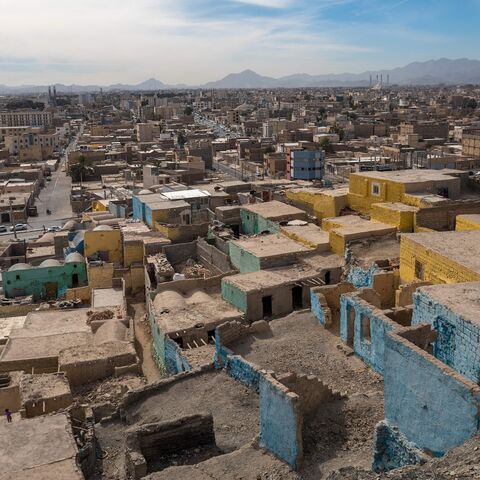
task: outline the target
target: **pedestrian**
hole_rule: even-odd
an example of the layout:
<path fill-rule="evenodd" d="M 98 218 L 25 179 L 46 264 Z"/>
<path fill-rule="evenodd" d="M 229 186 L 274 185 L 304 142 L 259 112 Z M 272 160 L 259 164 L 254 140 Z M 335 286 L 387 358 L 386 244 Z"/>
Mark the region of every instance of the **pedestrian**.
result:
<path fill-rule="evenodd" d="M 8 423 L 11 423 L 12 421 L 12 413 L 8 410 L 10 409 L 6 408 L 4 414 L 6 418 Z"/>

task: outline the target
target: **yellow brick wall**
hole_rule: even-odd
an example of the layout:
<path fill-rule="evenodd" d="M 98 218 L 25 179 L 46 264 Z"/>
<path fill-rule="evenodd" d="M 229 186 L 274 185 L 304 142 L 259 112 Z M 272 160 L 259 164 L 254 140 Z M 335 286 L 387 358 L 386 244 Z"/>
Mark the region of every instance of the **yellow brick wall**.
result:
<path fill-rule="evenodd" d="M 371 206 L 376 203 L 395 202 L 401 202 L 406 188 L 403 184 L 394 182 L 387 180 L 382 180 L 372 179 L 359 173 L 349 175 L 349 193 L 347 197 L 347 202 L 349 207 L 354 210 L 366 214 L 370 214 Z M 378 184 L 380 189 L 379 195 L 372 195 L 372 184 Z"/>
<path fill-rule="evenodd" d="M 65 296 L 66 300 L 71 300 L 78 299 L 82 300 L 82 302 L 86 303 L 90 303 L 91 299 L 91 290 L 89 286 L 84 286 L 86 287 L 81 287 L 68 289 L 66 290 L 66 294 Z"/>
<path fill-rule="evenodd" d="M 129 267 L 132 263 L 139 262 L 143 264 L 144 256 L 145 256 L 144 249 L 144 245 L 142 240 L 135 241 L 129 240 L 130 241 L 124 242 L 124 246 L 123 250 L 124 254 L 124 258 L 123 262 L 125 267 Z"/>
<path fill-rule="evenodd" d="M 467 216 L 461 215 L 457 215 L 456 220 L 456 230 L 459 231 L 463 231 L 480 230 L 480 223 L 477 223 L 474 218 Z"/>
<path fill-rule="evenodd" d="M 392 204 L 373 204 L 371 207 L 371 219 L 394 226 L 401 232 L 413 232 L 414 226 L 414 211 L 407 211 L 397 208 Z"/>
<path fill-rule="evenodd" d="M 415 269 L 416 261 L 420 262 L 423 267 L 424 274 L 422 279 L 418 279 L 436 284 L 449 283 L 460 283 L 480 280 L 480 275 L 456 263 L 449 258 L 438 254 L 420 245 L 411 238 L 402 236 L 400 248 L 400 277 L 402 283 L 407 283 L 416 280 Z"/>
<path fill-rule="evenodd" d="M 91 289 L 96 288 L 111 288 L 113 278 L 114 268 L 112 263 L 104 263 L 100 266 L 88 266 L 87 270 L 89 286 Z"/>
<path fill-rule="evenodd" d="M 294 190 L 286 190 L 286 197 L 295 203 L 309 207 L 311 209 L 318 220 L 325 218 L 338 216 L 343 208 L 345 208 L 347 201 L 347 195 L 330 195 L 329 192 L 314 192 L 306 190 Z"/>
<path fill-rule="evenodd" d="M 341 223 L 337 223 L 336 218 L 326 218 L 322 220 L 322 222 L 321 226 L 322 230 L 329 232 L 332 230 L 336 228 L 341 228 L 343 225 Z"/>
<path fill-rule="evenodd" d="M 92 204 L 92 210 L 95 212 L 107 212 L 108 210 L 107 206 L 102 203 L 103 202 L 97 201 L 93 201 Z"/>
<path fill-rule="evenodd" d="M 86 232 L 84 237 L 85 251 L 85 256 L 89 257 L 97 252 L 108 252 L 108 261 L 122 263 L 123 261 L 123 253 L 121 233 L 121 230 L 102 231 L 91 230 Z"/>
<path fill-rule="evenodd" d="M 329 235 L 330 245 L 333 252 L 343 257 L 345 252 L 345 237 L 338 231 L 334 229 L 329 231 Z"/>

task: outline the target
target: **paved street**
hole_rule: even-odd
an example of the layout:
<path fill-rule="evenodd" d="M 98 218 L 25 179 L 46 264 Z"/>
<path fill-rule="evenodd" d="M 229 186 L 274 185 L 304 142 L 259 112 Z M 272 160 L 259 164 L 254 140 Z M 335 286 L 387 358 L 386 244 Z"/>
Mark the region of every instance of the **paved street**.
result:
<path fill-rule="evenodd" d="M 43 227 L 47 228 L 54 225 L 62 226 L 69 219 L 73 216 L 70 203 L 70 198 L 71 180 L 64 170 L 66 162 L 66 156 L 69 150 L 75 148 L 76 144 L 76 139 L 74 139 L 67 148 L 65 154 L 62 158 L 57 171 L 53 172 L 50 182 L 45 182 L 45 186 L 41 191 L 39 196 L 35 202 L 38 212 L 38 217 L 29 217 L 27 223 L 30 226 L 28 231 L 17 232 L 18 239 L 26 239 L 35 238 L 39 236 L 43 230 Z M 15 237 L 12 231 L 8 233 L 0 234 L 0 239 L 6 239 Z M 46 210 L 52 211 L 51 215 L 47 215 Z"/>

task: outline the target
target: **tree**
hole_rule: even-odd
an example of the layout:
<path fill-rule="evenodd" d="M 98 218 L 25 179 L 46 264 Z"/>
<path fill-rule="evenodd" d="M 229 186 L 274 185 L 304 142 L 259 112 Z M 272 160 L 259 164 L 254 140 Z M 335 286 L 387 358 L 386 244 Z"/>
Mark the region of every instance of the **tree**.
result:
<path fill-rule="evenodd" d="M 180 147 L 183 148 L 183 146 L 187 143 L 187 139 L 183 131 L 179 131 L 177 135 L 177 142 Z"/>
<path fill-rule="evenodd" d="M 190 106 L 186 106 L 184 110 L 184 115 L 187 116 L 191 116 L 193 112 L 193 108 Z"/>
<path fill-rule="evenodd" d="M 74 182 L 78 182 L 82 183 L 85 178 L 94 171 L 93 167 L 91 165 L 91 161 L 84 155 L 80 155 L 75 163 L 69 165 L 68 172 Z"/>
<path fill-rule="evenodd" d="M 333 147 L 329 138 L 328 137 L 324 137 L 319 143 L 319 144 L 323 150 L 327 153 L 329 153 L 333 152 Z"/>

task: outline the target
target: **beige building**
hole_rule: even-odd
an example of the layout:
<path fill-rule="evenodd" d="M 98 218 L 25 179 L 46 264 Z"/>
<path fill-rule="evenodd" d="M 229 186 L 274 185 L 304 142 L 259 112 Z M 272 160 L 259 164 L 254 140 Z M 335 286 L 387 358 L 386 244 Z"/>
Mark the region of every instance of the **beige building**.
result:
<path fill-rule="evenodd" d="M 137 142 L 141 143 L 152 142 L 153 140 L 153 124 L 149 123 L 140 123 L 136 125 Z"/>
<path fill-rule="evenodd" d="M 11 129 L 7 128 L 2 128 L 2 135 L 6 131 L 4 138 L 5 146 L 11 155 L 20 155 L 23 159 L 42 160 L 59 148 L 60 144 L 60 133 L 56 131 L 49 132 L 40 127 L 29 127 L 23 128 L 15 127 Z"/>
<path fill-rule="evenodd" d="M 462 154 L 468 156 L 480 157 L 480 130 L 471 130 L 463 132 L 462 141 Z"/>
<path fill-rule="evenodd" d="M 41 111 L 14 111 L 12 112 L 0 112 L 0 126 L 8 126 L 12 127 L 21 126 L 48 126 L 52 125 L 52 116 L 51 112 Z"/>

